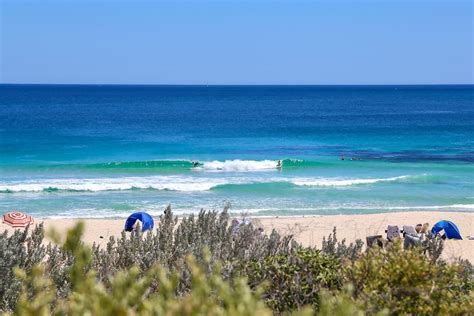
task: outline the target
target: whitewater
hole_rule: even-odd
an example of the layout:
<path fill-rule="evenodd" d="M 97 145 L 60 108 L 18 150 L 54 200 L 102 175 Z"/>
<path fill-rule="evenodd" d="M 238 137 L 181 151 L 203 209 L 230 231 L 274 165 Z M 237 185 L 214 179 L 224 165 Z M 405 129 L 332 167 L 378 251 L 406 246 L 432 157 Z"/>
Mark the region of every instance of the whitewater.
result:
<path fill-rule="evenodd" d="M 347 186 L 369 184 L 375 184 L 379 182 L 406 181 L 410 179 L 417 180 L 420 176 L 410 176 L 404 175 L 395 177 L 375 179 L 350 179 L 328 178 L 310 178 L 260 177 L 250 177 L 234 176 L 230 178 L 223 177 L 219 178 L 215 177 L 211 178 L 201 177 L 179 176 L 126 177 L 120 178 L 96 178 L 92 179 L 88 178 L 76 179 L 45 179 L 29 180 L 6 182 L 0 182 L 0 193 L 36 192 L 81 191 L 90 191 L 92 192 L 143 189 L 166 190 L 186 192 L 207 191 L 219 186 L 230 185 L 237 185 L 241 186 L 259 184 L 284 183 L 293 184 L 297 186 Z"/>

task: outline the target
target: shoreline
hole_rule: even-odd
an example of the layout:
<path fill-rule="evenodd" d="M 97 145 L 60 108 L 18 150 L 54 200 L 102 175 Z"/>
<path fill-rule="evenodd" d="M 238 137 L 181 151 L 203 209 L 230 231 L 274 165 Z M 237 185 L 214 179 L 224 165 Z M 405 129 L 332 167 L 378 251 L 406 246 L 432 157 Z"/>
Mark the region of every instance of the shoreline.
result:
<path fill-rule="evenodd" d="M 328 236 L 336 226 L 338 240 L 346 239 L 347 244 L 361 238 L 365 244 L 367 236 L 378 235 L 386 236 L 385 231 L 388 225 L 398 225 L 401 230 L 404 224 L 414 226 L 417 224 L 428 222 L 431 227 L 440 220 L 451 220 L 459 227 L 463 240 L 446 240 L 443 258 L 447 260 L 452 260 L 458 257 L 474 262 L 474 240 L 469 240 L 464 237 L 474 234 L 474 212 L 448 212 L 408 211 L 387 213 L 367 214 L 310 215 L 292 216 L 247 217 L 256 225 L 263 228 L 267 235 L 274 229 L 283 235 L 293 235 L 294 239 L 304 245 L 320 248 L 323 238 Z M 120 237 L 125 222 L 125 218 L 106 219 L 94 218 L 83 219 L 79 218 L 69 218 L 65 219 L 36 219 L 35 224 L 44 223 L 45 230 L 54 229 L 62 235 L 77 222 L 82 220 L 85 224 L 85 229 L 83 237 L 83 241 L 89 244 L 96 243 L 104 247 L 111 236 Z M 0 233 L 6 229 L 10 232 L 15 229 L 0 222 Z M 158 217 L 154 216 L 156 230 Z"/>

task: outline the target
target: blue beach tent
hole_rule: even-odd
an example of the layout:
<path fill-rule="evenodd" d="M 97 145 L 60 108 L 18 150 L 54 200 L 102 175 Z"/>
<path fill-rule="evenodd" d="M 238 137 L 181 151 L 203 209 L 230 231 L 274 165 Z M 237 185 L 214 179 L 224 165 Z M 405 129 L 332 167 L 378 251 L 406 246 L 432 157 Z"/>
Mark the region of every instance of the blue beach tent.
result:
<path fill-rule="evenodd" d="M 141 221 L 142 223 L 142 232 L 148 230 L 152 230 L 154 226 L 154 222 L 153 219 L 148 213 L 144 212 L 137 212 L 132 214 L 127 218 L 127 219 L 125 223 L 125 230 L 128 231 L 132 231 L 133 227 L 137 220 Z"/>
<path fill-rule="evenodd" d="M 460 232 L 458 228 L 454 223 L 450 221 L 442 220 L 435 224 L 432 229 L 432 233 L 436 235 L 437 234 L 442 230 L 444 230 L 445 234 L 448 239 L 462 239 Z"/>

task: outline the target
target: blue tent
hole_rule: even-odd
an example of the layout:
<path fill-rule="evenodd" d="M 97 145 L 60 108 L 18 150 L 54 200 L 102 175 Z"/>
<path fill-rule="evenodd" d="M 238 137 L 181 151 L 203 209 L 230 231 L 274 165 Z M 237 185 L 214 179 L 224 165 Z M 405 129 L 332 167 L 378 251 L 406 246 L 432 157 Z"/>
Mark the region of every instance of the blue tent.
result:
<path fill-rule="evenodd" d="M 128 218 L 125 223 L 125 230 L 128 231 L 132 231 L 133 227 L 137 220 L 140 220 L 142 223 L 142 231 L 151 230 L 152 230 L 154 226 L 154 222 L 152 217 L 148 214 L 145 212 L 137 212 L 132 214 L 128 217 Z"/>
<path fill-rule="evenodd" d="M 442 220 L 435 224 L 432 229 L 432 233 L 436 235 L 437 234 L 442 230 L 444 230 L 445 234 L 448 239 L 462 239 L 460 232 L 458 228 L 455 224 L 450 221 Z"/>

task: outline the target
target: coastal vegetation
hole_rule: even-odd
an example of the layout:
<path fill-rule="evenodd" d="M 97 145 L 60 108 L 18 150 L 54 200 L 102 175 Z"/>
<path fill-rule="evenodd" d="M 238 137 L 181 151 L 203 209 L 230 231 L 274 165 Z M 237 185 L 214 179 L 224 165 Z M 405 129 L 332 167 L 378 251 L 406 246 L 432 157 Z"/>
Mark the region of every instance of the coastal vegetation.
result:
<path fill-rule="evenodd" d="M 0 235 L 0 311 L 21 315 L 99 315 L 261 315 L 282 314 L 305 315 L 468 315 L 474 313 L 474 269 L 468 261 L 444 262 L 439 256 L 442 246 L 437 239 L 422 248 L 404 249 L 399 241 L 382 248 L 364 249 L 362 241 L 349 244 L 338 240 L 336 230 L 324 240 L 320 249 L 305 247 L 293 240 L 292 235 L 282 236 L 275 230 L 264 235 L 255 225 L 241 225 L 237 231 L 231 226 L 228 212 L 201 211 L 198 215 L 190 215 L 179 221 L 168 207 L 161 217 L 156 231 L 143 233 L 138 228 L 117 238 L 111 237 L 104 247 L 86 245 L 80 240 L 84 226 L 80 222 L 63 238 L 54 232 L 48 232 L 52 243 L 45 242 L 43 225 L 38 225 L 30 231 L 16 231 L 10 235 L 5 232 Z"/>

